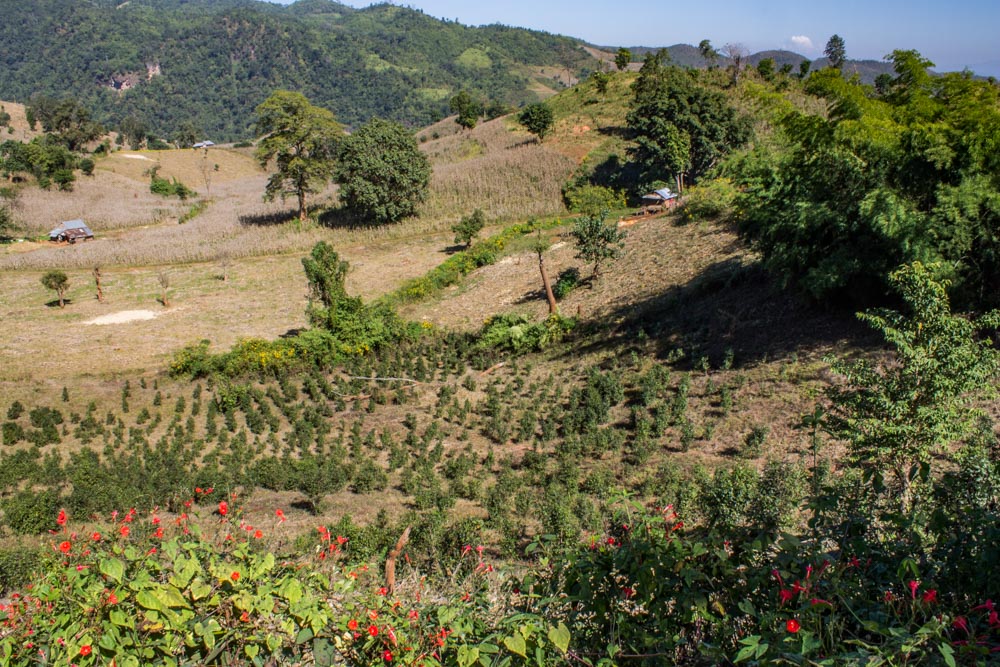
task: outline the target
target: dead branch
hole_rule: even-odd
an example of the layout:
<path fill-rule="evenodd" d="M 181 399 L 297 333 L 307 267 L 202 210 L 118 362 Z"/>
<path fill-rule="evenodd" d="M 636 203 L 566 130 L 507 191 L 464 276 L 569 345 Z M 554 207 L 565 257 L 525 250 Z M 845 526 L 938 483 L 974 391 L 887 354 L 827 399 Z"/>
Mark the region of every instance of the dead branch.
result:
<path fill-rule="evenodd" d="M 506 365 L 506 362 L 500 362 L 487 369 L 480 373 L 480 377 L 484 376 Z"/>
<path fill-rule="evenodd" d="M 396 560 L 401 553 L 406 544 L 408 543 L 411 527 L 407 526 L 395 546 L 390 552 L 385 565 L 386 587 L 391 595 L 395 588 L 395 568 Z"/>

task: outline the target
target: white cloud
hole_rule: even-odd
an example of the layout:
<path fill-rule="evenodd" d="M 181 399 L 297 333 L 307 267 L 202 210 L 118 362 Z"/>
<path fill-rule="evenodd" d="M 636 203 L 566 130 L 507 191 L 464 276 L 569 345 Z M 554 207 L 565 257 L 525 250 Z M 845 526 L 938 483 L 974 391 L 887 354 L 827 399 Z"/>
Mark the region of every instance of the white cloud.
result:
<path fill-rule="evenodd" d="M 789 38 L 789 41 L 793 48 L 803 49 L 809 51 L 815 50 L 815 47 L 812 41 L 808 36 L 802 35 L 794 35 Z"/>

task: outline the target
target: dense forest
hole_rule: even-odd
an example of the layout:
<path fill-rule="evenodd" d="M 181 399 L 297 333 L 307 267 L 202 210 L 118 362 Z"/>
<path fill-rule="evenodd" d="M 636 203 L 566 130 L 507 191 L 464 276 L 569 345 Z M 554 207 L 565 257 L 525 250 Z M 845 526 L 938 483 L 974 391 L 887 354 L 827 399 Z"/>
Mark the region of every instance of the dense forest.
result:
<path fill-rule="evenodd" d="M 169 139 L 184 126 L 218 140 L 248 138 L 253 110 L 275 88 L 298 90 L 351 126 L 377 116 L 422 126 L 446 115 L 450 97 L 462 89 L 495 103 L 515 105 L 538 98 L 532 88 L 542 66 L 552 71 L 541 79 L 558 89 L 595 66 L 577 40 L 498 25 L 474 28 L 432 18 L 416 10 L 382 4 L 359 10 L 325 0 L 298 3 L 284 7 L 265 2 L 172 2 L 84 3 L 67 0 L 45 0 L 39 3 L 15 3 L 6 8 L 0 36 L 0 98 L 27 103 L 34 94 L 77 98 L 104 123 L 115 128 L 130 117 L 144 123 L 152 134 Z"/>

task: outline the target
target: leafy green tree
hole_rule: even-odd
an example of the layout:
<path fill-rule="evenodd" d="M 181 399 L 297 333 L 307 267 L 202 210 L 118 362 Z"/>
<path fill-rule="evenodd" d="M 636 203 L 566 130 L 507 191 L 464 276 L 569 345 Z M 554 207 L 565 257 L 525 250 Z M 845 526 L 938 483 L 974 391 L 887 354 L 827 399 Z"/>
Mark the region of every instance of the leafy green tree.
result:
<path fill-rule="evenodd" d="M 761 78 L 769 82 L 773 80 L 775 75 L 775 62 L 773 58 L 764 58 L 757 64 L 757 71 Z"/>
<path fill-rule="evenodd" d="M 0 206 L 0 242 L 11 240 L 15 227 L 13 216 L 10 210 L 7 206 Z"/>
<path fill-rule="evenodd" d="M 902 267 L 890 275 L 890 282 L 908 307 L 908 313 L 885 309 L 859 314 L 860 319 L 879 331 L 895 351 L 894 359 L 888 363 L 836 360 L 831 365 L 847 382 L 828 391 L 832 407 L 826 418 L 826 429 L 847 443 L 852 464 L 861 468 L 876 487 L 896 497 L 900 511 L 911 512 L 917 497 L 915 485 L 929 478 L 932 456 L 972 433 L 982 413 L 973 407 L 976 401 L 996 393 L 994 384 L 1000 364 L 1000 356 L 988 336 L 979 334 L 1000 327 L 1000 312 L 993 311 L 974 321 L 952 313 L 945 285 L 934 277 L 935 266 L 925 266 L 918 262 Z"/>
<path fill-rule="evenodd" d="M 328 184 L 335 172 L 337 148 L 343 129 L 329 110 L 314 106 L 300 93 L 278 90 L 257 107 L 256 133 L 261 138 L 255 152 L 256 159 L 264 167 L 273 162 L 277 171 L 269 177 L 264 194 L 265 201 L 293 196 L 297 199 L 299 220 L 305 220 L 307 216 L 306 195 L 315 194 Z"/>
<path fill-rule="evenodd" d="M 47 289 L 53 290 L 57 295 L 60 308 L 64 308 L 65 302 L 65 294 L 69 284 L 67 275 L 63 271 L 53 270 L 44 274 L 41 279 L 41 284 Z"/>
<path fill-rule="evenodd" d="M 591 79 L 594 83 L 598 94 L 602 95 L 606 94 L 608 85 L 610 82 L 611 76 L 608 72 L 600 71 L 594 71 L 591 75 Z"/>
<path fill-rule="evenodd" d="M 615 60 L 614 60 L 616 68 L 620 71 L 624 71 L 632 61 L 632 54 L 630 50 L 624 47 L 620 47 L 616 53 Z"/>
<path fill-rule="evenodd" d="M 574 239 L 577 250 L 577 258 L 593 264 L 592 276 L 596 281 L 600 276 L 600 270 L 603 263 L 620 257 L 623 251 L 626 234 L 614 222 L 606 223 L 606 213 L 593 216 L 586 215 L 578 218 L 571 233 Z"/>
<path fill-rule="evenodd" d="M 838 35 L 834 33 L 829 39 L 825 47 L 824 52 L 829 61 L 831 67 L 840 70 L 843 66 L 846 59 L 846 48 L 844 40 Z"/>
<path fill-rule="evenodd" d="M 633 101 L 626 119 L 636 145 L 629 151 L 640 173 L 641 180 L 647 184 L 664 179 L 668 173 L 673 175 L 680 189 L 685 174 L 696 180 L 708 172 L 728 152 L 745 144 L 751 136 L 750 124 L 731 107 L 722 94 L 698 85 L 687 72 L 678 67 L 665 65 L 659 53 L 648 56 L 633 87 Z"/>
<path fill-rule="evenodd" d="M 452 231 L 455 232 L 455 243 L 464 243 L 466 247 L 470 247 L 473 241 L 485 225 L 486 218 L 482 210 L 477 208 L 468 216 L 462 217 L 459 222 L 452 227 Z"/>
<path fill-rule="evenodd" d="M 347 208 L 361 218 L 380 224 L 395 222 L 416 214 L 417 206 L 426 199 L 431 172 L 429 161 L 420 150 L 412 133 L 401 125 L 391 121 L 375 118 L 342 141 L 335 176 L 341 186 L 340 197 Z"/>
<path fill-rule="evenodd" d="M 120 134 L 120 139 L 129 145 L 132 150 L 137 150 L 141 148 L 149 133 L 149 127 L 145 120 L 134 114 L 130 114 L 122 120 L 119 128 Z"/>
<path fill-rule="evenodd" d="M 530 132 L 536 136 L 539 142 L 543 141 L 545 137 L 549 134 L 554 124 L 554 115 L 552 109 L 543 103 L 534 103 L 525 107 L 518 116 L 518 122 Z"/>
<path fill-rule="evenodd" d="M 307 279 L 309 304 L 307 311 L 308 320 L 312 326 L 327 326 L 331 320 L 336 319 L 336 310 L 353 299 L 347 295 L 345 283 L 349 265 L 346 261 L 340 259 L 338 253 L 327 242 L 319 242 L 313 248 L 309 256 L 302 259 L 303 268 Z M 360 299 L 354 299 L 360 303 Z"/>
<path fill-rule="evenodd" d="M 56 135 L 72 151 L 77 151 L 85 144 L 98 138 L 103 132 L 103 128 L 91 118 L 90 111 L 74 98 L 68 98 L 60 100 L 46 96 L 34 96 L 30 103 L 34 117 L 41 122 L 44 131 Z"/>
<path fill-rule="evenodd" d="M 479 101 L 472 97 L 467 91 L 463 90 L 451 98 L 449 105 L 452 112 L 457 114 L 456 123 L 465 129 L 473 129 L 484 112 L 484 105 Z"/>
<path fill-rule="evenodd" d="M 698 48 L 700 54 L 705 61 L 709 69 L 713 69 L 716 67 L 719 56 L 718 52 L 712 45 L 709 39 L 703 39 L 699 44 Z"/>
<path fill-rule="evenodd" d="M 569 190 L 566 194 L 567 205 L 570 211 L 590 216 L 598 216 L 617 209 L 624 208 L 626 204 L 623 192 L 606 187 L 586 184 Z"/>
<path fill-rule="evenodd" d="M 800 62 L 798 70 L 798 76 L 800 79 L 804 79 L 808 76 L 812 63 L 809 59 L 805 59 Z"/>

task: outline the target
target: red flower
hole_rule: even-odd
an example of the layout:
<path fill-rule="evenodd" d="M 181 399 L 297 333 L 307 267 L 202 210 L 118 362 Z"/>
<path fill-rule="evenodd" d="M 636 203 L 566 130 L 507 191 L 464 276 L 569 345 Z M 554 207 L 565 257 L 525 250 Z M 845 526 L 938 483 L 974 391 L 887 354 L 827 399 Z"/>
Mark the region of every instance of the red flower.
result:
<path fill-rule="evenodd" d="M 788 619 L 785 625 L 787 632 L 792 633 L 797 633 L 801 628 L 800 623 L 795 619 Z"/>
<path fill-rule="evenodd" d="M 57 524 L 60 526 L 64 526 L 67 521 L 67 515 L 64 509 L 61 509 L 58 514 L 57 519 Z"/>
<path fill-rule="evenodd" d="M 108 598 L 107 600 L 108 604 L 116 604 L 120 601 L 119 600 L 116 594 L 112 591 L 113 592 L 109 592 Z"/>
<path fill-rule="evenodd" d="M 164 535 L 164 532 L 162 527 L 158 527 L 156 531 L 154 533 L 154 537 L 159 538 L 157 539 L 162 539 Z"/>
<path fill-rule="evenodd" d="M 254 537 L 257 539 L 261 539 L 263 536 L 263 534 L 261 530 L 257 529 L 254 533 Z"/>
<path fill-rule="evenodd" d="M 937 593 L 936 589 L 930 589 L 925 591 L 922 597 L 923 602 L 928 603 L 932 603 L 936 602 Z"/>
<path fill-rule="evenodd" d="M 952 625 L 955 629 L 959 629 L 963 631 L 968 634 L 969 630 L 967 621 L 963 616 L 958 616 L 953 621 Z"/>
<path fill-rule="evenodd" d="M 240 577 L 240 573 L 238 571 L 234 571 L 230 576 L 232 580 L 234 582 L 238 581 Z"/>
<path fill-rule="evenodd" d="M 779 595 L 781 604 L 783 605 L 791 601 L 794 595 L 792 591 L 788 589 L 781 589 Z"/>
<path fill-rule="evenodd" d="M 229 507 L 227 502 L 224 500 L 219 503 L 218 507 L 218 511 L 221 516 L 226 516 L 228 512 Z"/>
<path fill-rule="evenodd" d="M 385 650 L 382 655 L 383 655 L 383 659 L 387 662 L 391 662 L 393 660 L 393 656 L 390 650 Z"/>
<path fill-rule="evenodd" d="M 416 609 L 409 611 L 408 616 L 409 620 L 417 620 L 419 617 L 419 613 Z"/>
<path fill-rule="evenodd" d="M 91 654 L 92 652 L 92 646 L 88 644 L 89 645 L 85 645 L 80 648 L 80 655 L 83 656 L 87 656 Z"/>
<path fill-rule="evenodd" d="M 911 594 L 911 599 L 915 599 L 917 589 L 919 588 L 919 584 L 916 580 L 912 580 L 908 582 L 908 586 L 910 590 Z"/>
<path fill-rule="evenodd" d="M 123 524 L 120 529 L 120 533 L 122 537 L 128 537 L 130 530 L 129 526 Z"/>
<path fill-rule="evenodd" d="M 387 595 L 388 591 L 389 590 L 385 587 L 380 587 L 377 592 L 377 595 L 382 596 L 383 596 Z"/>
<path fill-rule="evenodd" d="M 356 630 L 358 626 L 358 623 L 356 619 L 350 619 L 347 624 L 347 628 L 352 631 Z"/>
<path fill-rule="evenodd" d="M 282 509 L 278 509 L 274 512 L 279 522 L 284 522 L 286 519 L 285 515 Z"/>
<path fill-rule="evenodd" d="M 98 532 L 93 532 L 91 535 L 91 539 L 96 542 L 101 540 L 101 534 Z"/>
<path fill-rule="evenodd" d="M 59 546 L 60 551 L 65 554 L 68 554 L 71 550 L 72 546 L 69 541 L 63 541 Z"/>
<path fill-rule="evenodd" d="M 377 626 L 373 624 L 368 627 L 368 632 L 370 636 L 374 637 L 378 635 L 379 631 Z"/>

